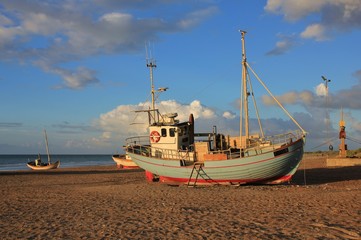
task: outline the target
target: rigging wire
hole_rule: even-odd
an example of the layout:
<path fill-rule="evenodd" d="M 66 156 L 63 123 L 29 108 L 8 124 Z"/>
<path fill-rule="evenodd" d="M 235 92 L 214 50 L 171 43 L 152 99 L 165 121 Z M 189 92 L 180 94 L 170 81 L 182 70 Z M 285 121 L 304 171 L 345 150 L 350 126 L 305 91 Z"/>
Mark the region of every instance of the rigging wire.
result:
<path fill-rule="evenodd" d="M 260 130 L 262 138 L 266 137 L 264 135 L 264 133 L 263 128 L 261 123 L 261 119 L 259 113 L 257 104 L 255 98 L 252 85 L 250 78 L 250 76 L 247 71 L 247 80 L 249 83 L 251 93 L 250 94 L 252 95 L 252 99 L 258 122 L 258 123 Z"/>
<path fill-rule="evenodd" d="M 336 139 L 337 139 L 337 137 L 333 137 L 335 138 L 329 139 L 326 141 L 322 143 L 321 144 L 314 147 L 309 150 L 313 151 L 312 150 L 320 148 L 320 147 L 325 145 L 328 144 Z M 303 162 L 303 171 L 304 185 L 307 185 L 306 180 L 306 165 L 305 161 L 301 161 Z M 361 142 L 360 143 L 361 145 Z"/>
<path fill-rule="evenodd" d="M 145 106 L 149 102 L 150 95 L 147 96 L 149 97 L 147 97 L 145 102 L 141 105 L 137 107 L 137 110 L 135 110 L 135 114 L 136 113 L 130 125 L 139 124 L 144 124 L 142 123 L 137 123 L 134 121 L 138 118 L 139 114 L 137 111 L 138 110 L 139 110 Z"/>
<path fill-rule="evenodd" d="M 325 145 L 328 144 L 336 139 L 337 139 L 337 137 L 333 137 L 335 138 L 329 139 L 326 141 L 322 143 L 321 144 L 314 147 L 309 150 L 313 150 Z"/>
<path fill-rule="evenodd" d="M 356 139 L 352 137 L 348 136 L 347 138 L 346 136 L 346 139 L 356 143 L 361 144 L 361 140 Z"/>
<path fill-rule="evenodd" d="M 276 102 L 279 106 L 286 114 L 297 126 L 302 132 L 304 134 L 308 133 L 300 126 L 300 125 L 290 114 L 277 99 L 270 91 L 264 83 L 255 72 L 250 66 L 248 63 L 246 63 L 248 67 L 252 72 L 257 79 L 265 89 L 268 93 Z"/>
<path fill-rule="evenodd" d="M 306 180 L 306 164 L 304 160 L 303 162 L 303 171 L 304 185 L 306 186 L 307 185 Z"/>
<path fill-rule="evenodd" d="M 335 138 L 329 139 L 326 141 L 322 143 L 321 144 L 314 147 L 310 149 L 311 151 L 315 149 L 320 148 L 320 147 L 330 143 L 331 142 L 336 139 L 337 139 L 337 137 L 333 137 Z M 303 162 L 303 173 L 304 183 L 305 187 L 307 185 L 306 178 L 306 163 L 303 159 L 302 164 Z M 360 143 L 361 145 L 361 140 Z"/>

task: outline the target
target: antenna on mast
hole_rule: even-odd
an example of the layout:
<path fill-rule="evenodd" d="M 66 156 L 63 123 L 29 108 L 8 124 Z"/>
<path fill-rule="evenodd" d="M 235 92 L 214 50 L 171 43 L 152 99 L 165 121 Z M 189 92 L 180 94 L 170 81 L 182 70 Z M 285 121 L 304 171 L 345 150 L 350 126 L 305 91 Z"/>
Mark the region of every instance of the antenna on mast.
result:
<path fill-rule="evenodd" d="M 149 42 L 145 44 L 146 56 L 146 64 L 147 68 L 149 68 L 151 87 L 151 105 L 149 109 L 144 111 L 148 112 L 149 122 L 150 126 L 151 125 L 159 123 L 160 119 L 160 118 L 164 118 L 162 116 L 156 108 L 155 103 L 157 97 L 156 94 L 157 93 L 165 92 L 168 88 L 167 87 L 163 87 L 156 89 L 155 89 L 154 85 L 153 72 L 153 68 L 157 68 L 156 62 L 154 57 L 153 59 L 151 48 L 152 50 L 152 48 Z"/>
<path fill-rule="evenodd" d="M 324 83 L 325 87 L 325 101 L 326 107 L 325 105 L 326 117 L 325 121 L 326 127 L 326 136 L 327 140 L 331 142 L 329 146 L 329 150 L 332 151 L 333 149 L 332 141 L 330 139 L 329 134 L 331 122 L 330 115 L 328 110 L 329 104 L 329 88 L 328 84 L 332 81 L 331 80 L 326 78 L 325 76 L 321 76 L 322 80 L 326 83 Z"/>
<path fill-rule="evenodd" d="M 152 114 L 155 114 L 155 94 L 153 76 L 153 68 L 156 68 L 156 62 L 154 58 L 152 56 L 151 48 L 150 43 L 148 43 L 148 47 L 146 43 L 146 65 L 149 69 L 150 73 L 151 89 L 151 98 L 152 98 L 151 102 L 151 106 Z M 149 56 L 148 54 L 149 51 Z M 154 118 L 154 115 L 153 116 Z"/>

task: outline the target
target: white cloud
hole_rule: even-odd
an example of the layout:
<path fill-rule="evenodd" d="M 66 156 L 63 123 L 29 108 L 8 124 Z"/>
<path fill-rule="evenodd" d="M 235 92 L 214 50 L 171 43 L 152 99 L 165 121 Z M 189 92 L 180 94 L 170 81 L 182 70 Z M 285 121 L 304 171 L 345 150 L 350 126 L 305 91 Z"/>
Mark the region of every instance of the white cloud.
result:
<path fill-rule="evenodd" d="M 311 24 L 313 25 L 309 25 L 301 34 L 301 37 L 304 38 L 312 38 L 318 41 L 323 41 L 328 39 L 328 37 L 326 35 L 326 30 L 324 26 L 320 24 Z"/>
<path fill-rule="evenodd" d="M 43 35 L 45 36 L 55 34 L 55 33 L 63 28 L 64 24 L 61 20 L 53 17 L 44 13 L 38 13 L 34 12 L 34 13 L 31 12 L 26 14 L 22 23 L 21 26 L 24 32 L 22 33 L 25 35 L 34 34 L 39 35 Z"/>
<path fill-rule="evenodd" d="M 266 7 L 265 5 L 265 10 L 272 13 L 280 14 L 284 14 L 284 16 L 287 20 L 294 21 L 299 19 L 311 13 L 315 12 L 319 12 L 322 7 L 329 2 L 331 1 L 327 0 L 306 1 L 294 0 L 268 0 Z"/>
<path fill-rule="evenodd" d="M 227 119 L 232 119 L 236 118 L 236 114 L 233 113 L 229 111 L 227 111 L 223 113 L 223 117 Z"/>
<path fill-rule="evenodd" d="M 60 69 L 57 69 L 57 72 L 63 77 L 65 84 L 66 87 L 74 89 L 79 89 L 92 83 L 96 83 L 100 81 L 94 76 L 96 75 L 94 70 L 91 70 L 84 67 L 80 67 L 75 71 L 77 72 L 72 72 Z"/>
<path fill-rule="evenodd" d="M 196 100 L 194 100 L 194 101 L 190 103 L 189 107 L 185 106 L 186 107 L 188 111 L 186 112 L 190 112 L 194 114 L 195 119 L 200 118 L 204 118 L 208 119 L 213 118 L 216 116 L 215 112 L 211 109 L 203 106 L 200 101 Z M 185 117 L 184 115 L 183 117 Z"/>
<path fill-rule="evenodd" d="M 289 51 L 290 49 L 298 44 L 297 42 L 297 38 L 294 34 L 287 36 L 288 35 L 278 34 L 278 38 L 280 38 L 280 39 L 276 44 L 275 48 L 268 52 L 267 55 L 280 55 L 285 53 Z"/>
<path fill-rule="evenodd" d="M 285 93 L 276 97 L 282 104 L 297 105 L 295 104 L 301 105 L 307 108 L 326 108 L 324 97 L 328 94 L 329 98 L 328 101 L 327 108 L 338 110 L 342 108 L 347 109 L 361 110 L 361 69 L 353 74 L 358 80 L 357 84 L 354 85 L 346 89 L 343 89 L 336 92 L 328 92 L 325 83 L 321 83 L 314 87 L 314 93 L 310 91 L 303 91 L 299 92 L 293 91 Z M 277 105 L 275 101 L 271 97 L 267 95 L 263 95 L 261 98 L 263 104 L 267 106 Z"/>
<path fill-rule="evenodd" d="M 147 109 L 151 105 L 147 102 L 145 103 L 140 103 L 137 105 L 123 105 L 119 106 L 111 111 L 103 114 L 95 121 L 95 125 L 99 128 L 106 132 L 113 132 L 127 136 L 134 134 L 145 134 L 147 131 L 147 127 L 148 125 L 146 113 L 135 113 L 136 110 Z M 200 101 L 196 100 L 187 105 L 188 104 L 181 104 L 173 100 L 169 100 L 165 101 L 162 101 L 156 105 L 162 114 L 176 112 L 178 113 L 178 119 L 181 121 L 187 121 L 191 112 L 193 114 L 195 119 L 207 119 L 216 118 L 216 113 L 212 110 L 202 105 Z"/>
<path fill-rule="evenodd" d="M 192 12 L 187 15 L 188 16 L 183 19 L 182 19 L 178 22 L 178 26 L 183 29 L 188 29 L 197 25 L 206 18 L 213 15 L 218 12 L 218 8 L 213 6 L 210 6 L 210 7 Z"/>
<path fill-rule="evenodd" d="M 327 96 L 328 92 L 328 89 L 327 89 L 325 84 L 323 83 L 321 83 L 315 87 L 315 91 L 318 97 L 319 96 Z"/>
<path fill-rule="evenodd" d="M 97 137 L 98 141 L 120 142 L 124 142 L 125 138 L 137 135 L 142 136 L 147 134 L 148 120 L 147 113 L 142 112 L 138 113 L 134 112 L 137 110 L 142 110 L 147 109 L 150 105 L 149 101 L 144 103 L 140 103 L 136 105 L 121 105 L 110 111 L 99 116 L 100 117 L 93 122 L 93 127 L 102 131 L 101 136 Z M 157 107 L 162 114 L 171 113 L 179 113 L 177 118 L 181 121 L 188 121 L 190 113 L 192 113 L 197 124 L 197 128 L 202 130 L 209 127 L 210 129 L 216 123 L 220 121 L 223 117 L 218 115 L 211 109 L 201 104 L 201 101 L 195 100 L 189 104 L 182 104 L 173 100 L 168 100 L 157 103 Z"/>
<path fill-rule="evenodd" d="M 328 40 L 333 35 L 342 32 L 361 28 L 361 1 L 357 0 L 321 0 L 311 1 L 289 0 L 268 0 L 264 10 L 270 13 L 283 15 L 286 20 L 291 21 L 299 21 L 309 15 L 319 15 L 318 21 L 315 21 L 309 24 L 300 35 L 303 38 L 314 39 L 317 41 L 321 41 Z"/>
<path fill-rule="evenodd" d="M 309 91 L 305 91 L 299 92 L 292 91 L 286 93 L 282 95 L 276 96 L 277 100 L 283 104 L 291 104 L 289 105 L 296 104 L 304 104 L 308 105 L 312 103 L 315 99 L 314 95 Z M 278 104 L 275 101 L 271 96 L 267 95 L 263 95 L 261 98 L 263 103 L 267 106 L 276 105 Z"/>
<path fill-rule="evenodd" d="M 314 98 L 313 94 L 309 91 L 302 91 L 299 95 L 299 99 L 304 103 L 307 105 L 310 105 L 314 99 Z"/>
<path fill-rule="evenodd" d="M 297 95 L 298 94 L 294 92 L 290 92 L 283 95 L 277 96 L 277 100 L 284 104 L 294 104 L 296 100 Z M 276 102 L 271 96 L 267 95 L 263 95 L 262 98 L 263 103 L 266 105 L 274 105 L 278 104 Z"/>
<path fill-rule="evenodd" d="M 155 1 L 150 4 L 137 1 L 91 1 L 69 0 L 61 4 L 50 0 L 40 1 L 5 0 L 1 2 L 2 10 L 0 17 L 0 59 L 8 59 L 34 65 L 54 74 L 58 74 L 63 80 L 62 86 L 70 88 L 79 89 L 98 81 L 93 70 L 78 67 L 74 69 L 59 67 L 66 63 L 80 61 L 86 57 L 110 54 L 127 54 L 143 50 L 145 41 L 156 41 L 160 34 L 185 31 L 198 25 L 217 12 L 217 7 L 212 6 L 208 3 L 199 4 L 197 9 L 192 3 L 189 8 L 182 8 L 177 18 L 166 12 L 162 17 L 144 16 L 142 11 L 131 11 L 135 9 L 152 10 L 162 6 L 175 4 L 177 2 Z M 31 44 L 34 41 L 39 42 L 43 45 L 35 47 Z"/>
<path fill-rule="evenodd" d="M 13 21 L 7 17 L 3 15 L 0 13 L 0 22 L 3 24 L 1 25 L 8 26 L 13 24 Z"/>
<path fill-rule="evenodd" d="M 9 27 L 1 26 L 0 24 L 0 37 L 1 35 L 0 42 L 0 52 L 1 50 L 1 49 L 5 49 L 12 44 L 11 43 L 11 42 L 13 38 L 21 33 L 21 28 L 19 27 Z"/>
<path fill-rule="evenodd" d="M 104 21 L 113 24 L 125 24 L 129 23 L 133 19 L 132 15 L 128 14 L 113 12 L 112 13 L 108 13 L 103 15 L 100 19 L 100 21 Z"/>
<path fill-rule="evenodd" d="M 344 113 L 344 119 L 346 123 L 346 126 L 351 126 L 348 128 L 355 130 L 359 132 L 361 132 L 361 123 L 359 119 L 353 116 L 351 112 L 347 112 L 349 113 Z M 358 136 L 356 137 L 360 138 L 358 133 L 355 137 Z M 348 130 L 347 128 L 346 131 Z M 349 125 L 348 123 L 349 121 Z"/>

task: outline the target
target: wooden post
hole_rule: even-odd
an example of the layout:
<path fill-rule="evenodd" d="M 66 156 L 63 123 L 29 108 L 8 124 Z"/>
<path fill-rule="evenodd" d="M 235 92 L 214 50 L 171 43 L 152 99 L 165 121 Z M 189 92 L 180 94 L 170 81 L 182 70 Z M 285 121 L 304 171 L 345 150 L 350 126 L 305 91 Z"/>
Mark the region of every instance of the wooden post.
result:
<path fill-rule="evenodd" d="M 339 157 L 344 158 L 347 156 L 347 145 L 345 144 L 346 134 L 345 125 L 345 121 L 343 119 L 343 111 L 341 111 L 341 119 L 339 123 L 340 128 L 339 137 L 340 141 L 339 150 Z"/>

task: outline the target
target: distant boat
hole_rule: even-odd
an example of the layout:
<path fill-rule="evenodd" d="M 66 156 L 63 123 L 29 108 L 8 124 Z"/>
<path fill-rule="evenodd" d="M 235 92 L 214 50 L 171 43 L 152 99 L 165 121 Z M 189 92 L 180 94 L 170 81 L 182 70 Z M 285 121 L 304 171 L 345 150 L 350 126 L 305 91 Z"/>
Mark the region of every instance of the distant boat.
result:
<path fill-rule="evenodd" d="M 60 166 L 60 162 L 59 160 L 53 163 L 51 163 L 50 153 L 49 152 L 48 141 L 47 137 L 46 130 L 44 130 L 44 134 L 45 138 L 47 155 L 48 157 L 48 161 L 47 163 L 43 163 L 41 160 L 40 154 L 38 154 L 38 158 L 31 162 L 29 162 L 28 161 L 27 166 L 33 170 L 44 170 L 55 169 L 59 167 Z"/>
<path fill-rule="evenodd" d="M 155 107 L 154 98 L 155 89 L 153 85 L 152 68 L 156 66 L 151 60 L 146 64 L 150 69 L 152 104 L 151 109 L 141 111 L 148 113 L 149 125 L 149 136 L 145 136 L 147 144 L 140 144 L 137 137 L 127 139 L 126 152 L 137 165 L 147 171 L 146 175 L 149 180 L 158 178 L 160 182 L 172 184 L 185 184 L 193 186 L 200 184 L 214 185 L 223 184 L 237 185 L 250 183 L 277 184 L 290 181 L 297 169 L 303 157 L 306 133 L 272 94 L 247 63 L 245 48 L 245 31 L 241 31 L 242 41 L 242 84 L 240 114 L 240 134 L 236 136 L 226 136 L 217 132 L 217 128 L 213 126 L 213 130 L 207 133 L 194 133 L 194 117 L 191 113 L 188 121 L 180 122 L 176 119 L 177 113 L 161 115 Z M 248 70 L 249 68 L 255 76 L 285 112 L 300 129 L 275 136 L 265 136 L 259 119 L 259 134 L 250 135 L 248 112 L 248 98 L 253 96 L 253 91 Z M 257 106 L 254 101 L 256 114 L 259 118 Z"/>
<path fill-rule="evenodd" d="M 114 154 L 116 155 L 112 155 L 112 159 L 116 162 L 117 166 L 117 168 L 132 169 L 138 168 L 140 167 L 136 165 L 127 154 Z"/>

